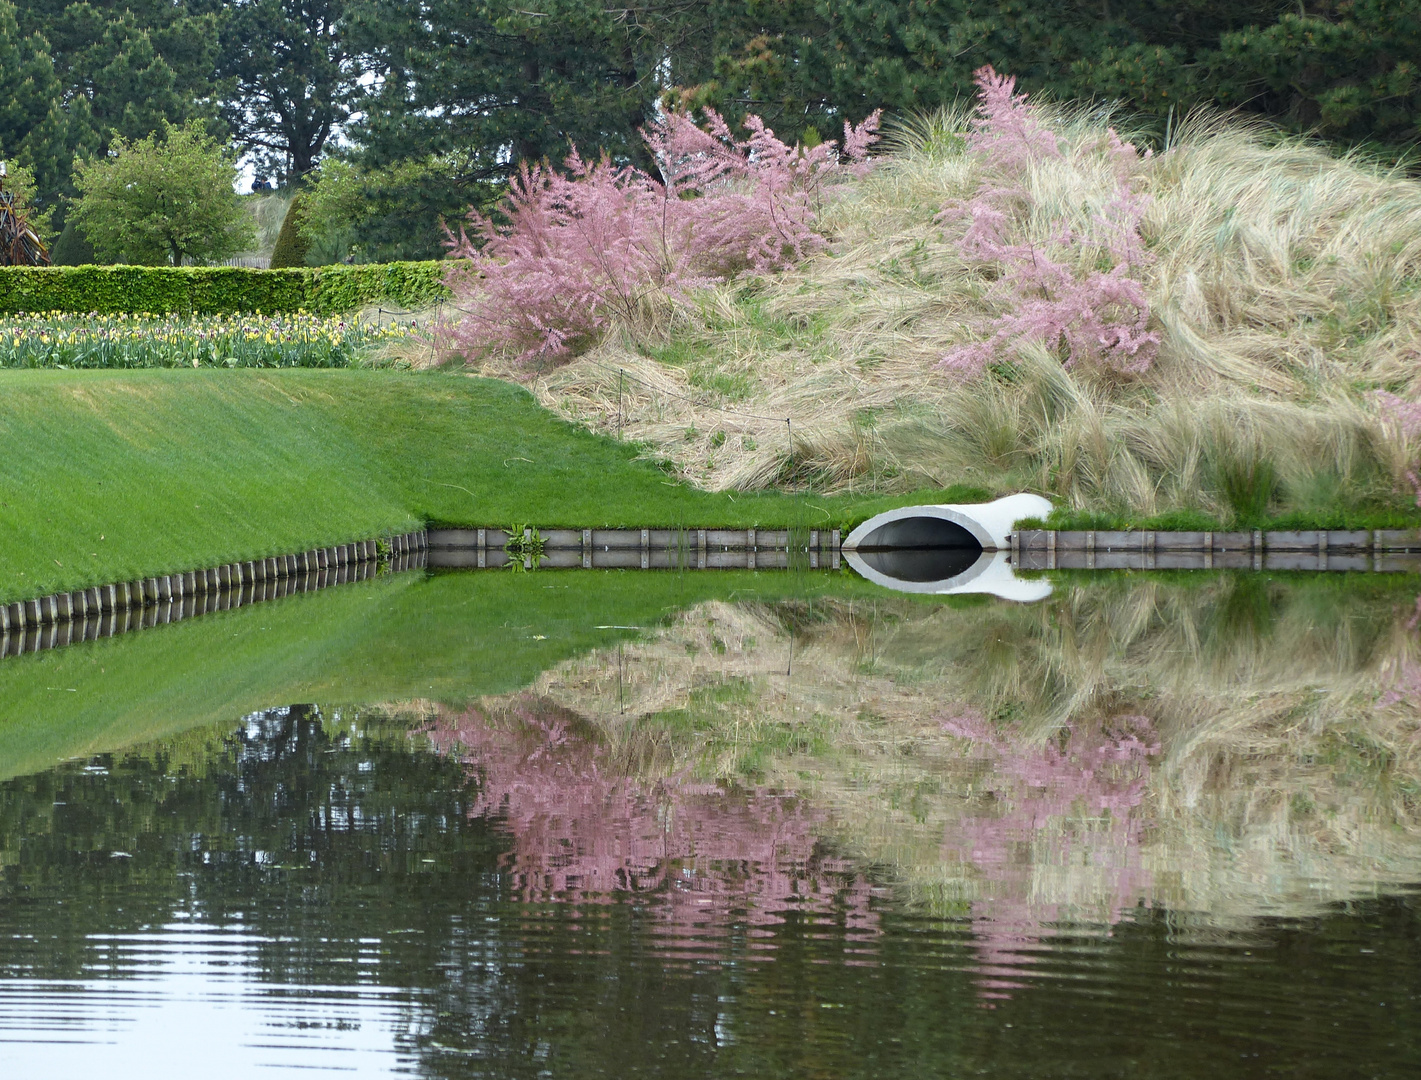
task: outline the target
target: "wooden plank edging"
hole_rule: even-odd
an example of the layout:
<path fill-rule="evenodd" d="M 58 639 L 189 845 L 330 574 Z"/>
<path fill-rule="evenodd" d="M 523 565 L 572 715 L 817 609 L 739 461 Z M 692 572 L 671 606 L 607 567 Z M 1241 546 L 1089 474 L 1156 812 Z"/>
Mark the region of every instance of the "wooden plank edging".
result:
<path fill-rule="evenodd" d="M 1080 530 L 1021 530 L 1011 536 L 1012 550 L 1019 553 L 1056 551 L 1109 552 L 1128 551 L 1152 553 L 1163 551 L 1203 553 L 1246 550 L 1250 552 L 1291 551 L 1319 553 L 1398 552 L 1421 552 L 1421 530 L 1343 530 L 1200 532 L 1108 531 Z"/>

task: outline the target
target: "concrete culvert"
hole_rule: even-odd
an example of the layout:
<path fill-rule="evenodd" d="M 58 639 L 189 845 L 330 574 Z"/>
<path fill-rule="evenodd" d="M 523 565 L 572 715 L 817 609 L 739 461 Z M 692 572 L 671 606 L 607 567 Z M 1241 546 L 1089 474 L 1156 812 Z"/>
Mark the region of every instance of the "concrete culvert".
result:
<path fill-rule="evenodd" d="M 984 550 L 981 541 L 964 526 L 938 516 L 911 516 L 886 522 L 873 529 L 855 545 L 860 551 L 890 549 L 970 549 L 975 554 Z"/>
<path fill-rule="evenodd" d="M 856 546 L 856 551 L 868 566 L 893 579 L 909 582 L 932 582 L 953 578 L 970 569 L 983 553 L 982 544 L 968 529 L 954 522 L 935 516 L 901 517 L 885 523 L 868 533 Z"/>
<path fill-rule="evenodd" d="M 1051 503 L 1038 495 L 1020 494 L 981 504 L 937 504 L 903 507 L 872 517 L 850 533 L 841 546 L 845 557 L 856 571 L 881 585 L 916 592 L 988 592 L 1014 599 L 1038 599 L 1049 593 L 1049 584 L 1019 581 L 1012 572 L 1008 554 L 1014 522 L 1029 517 L 1043 517 L 1050 513 Z"/>

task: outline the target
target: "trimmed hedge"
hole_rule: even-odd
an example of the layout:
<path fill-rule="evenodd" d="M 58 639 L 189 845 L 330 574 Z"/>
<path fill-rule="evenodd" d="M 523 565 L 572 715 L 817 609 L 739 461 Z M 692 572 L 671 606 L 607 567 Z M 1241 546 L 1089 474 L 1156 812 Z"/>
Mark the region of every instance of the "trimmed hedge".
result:
<path fill-rule="evenodd" d="M 144 267 L 140 266 L 0 267 L 0 314 L 48 312 L 116 314 L 165 313 L 197 314 L 284 313 L 301 310 L 320 315 L 342 314 L 379 301 L 405 308 L 421 308 L 451 297 L 442 280 L 450 265 L 429 261 L 268 270 L 234 267 Z"/>

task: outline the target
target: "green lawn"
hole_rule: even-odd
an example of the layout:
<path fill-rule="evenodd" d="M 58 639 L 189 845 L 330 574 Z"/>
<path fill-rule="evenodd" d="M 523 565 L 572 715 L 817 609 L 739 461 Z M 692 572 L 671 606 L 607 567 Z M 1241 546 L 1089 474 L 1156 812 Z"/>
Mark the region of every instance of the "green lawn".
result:
<path fill-rule="evenodd" d="M 454 374 L 365 371 L 13 371 L 0 374 L 0 600 L 15 600 L 61 590 L 290 552 L 415 528 L 428 521 L 481 525 L 722 527 L 843 527 L 881 509 L 918 501 L 969 501 L 987 494 L 964 489 L 873 498 L 707 493 L 679 484 L 627 446 L 560 421 L 515 385 Z"/>

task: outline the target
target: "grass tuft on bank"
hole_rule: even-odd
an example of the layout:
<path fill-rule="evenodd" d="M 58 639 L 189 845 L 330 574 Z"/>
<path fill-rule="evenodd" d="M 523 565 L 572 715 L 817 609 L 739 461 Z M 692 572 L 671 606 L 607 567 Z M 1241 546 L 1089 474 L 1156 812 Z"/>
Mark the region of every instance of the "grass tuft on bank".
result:
<path fill-rule="evenodd" d="M 985 497 L 986 491 L 962 488 L 895 496 L 801 497 L 774 492 L 710 493 L 695 490 L 638 455 L 639 449 L 561 421 L 516 385 L 452 374 L 367 371 L 29 371 L 4 373 L 0 401 L 0 600 L 11 601 L 73 588 L 274 555 L 416 528 L 428 522 L 504 526 L 519 522 L 548 527 L 843 527 L 885 508 L 913 501 L 962 501 Z"/>

